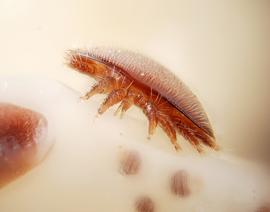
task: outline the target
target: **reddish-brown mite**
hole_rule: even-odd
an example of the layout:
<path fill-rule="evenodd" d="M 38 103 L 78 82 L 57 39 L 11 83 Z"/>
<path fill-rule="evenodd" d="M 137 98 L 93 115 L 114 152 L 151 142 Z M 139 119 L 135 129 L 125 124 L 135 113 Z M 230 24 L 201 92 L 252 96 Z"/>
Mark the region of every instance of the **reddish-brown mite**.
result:
<path fill-rule="evenodd" d="M 176 134 L 179 133 L 185 138 L 200 152 L 202 151 L 201 143 L 211 147 L 217 149 L 214 134 L 207 116 L 195 95 L 185 86 L 183 82 L 179 79 L 171 72 L 163 66 L 152 60 L 137 53 L 125 50 L 110 48 L 101 48 L 99 47 L 86 50 L 69 50 L 67 56 L 69 66 L 83 73 L 92 77 L 98 81 L 84 97 L 84 99 L 88 99 L 96 94 L 109 94 L 98 110 L 99 115 L 103 113 L 110 107 L 120 102 L 117 112 L 125 113 L 133 104 L 142 109 L 149 121 L 149 126 L 148 130 L 149 136 L 153 134 L 155 129 L 158 125 L 163 129 L 170 139 L 176 150 L 180 149 Z"/>

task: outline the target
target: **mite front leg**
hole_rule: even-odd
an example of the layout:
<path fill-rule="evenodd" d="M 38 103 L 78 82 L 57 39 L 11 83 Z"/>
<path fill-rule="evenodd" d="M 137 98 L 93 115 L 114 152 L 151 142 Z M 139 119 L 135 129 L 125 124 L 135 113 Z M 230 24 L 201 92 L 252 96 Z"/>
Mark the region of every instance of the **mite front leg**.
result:
<path fill-rule="evenodd" d="M 155 130 L 157 126 L 157 123 L 156 110 L 152 103 L 151 102 L 147 102 L 144 107 L 143 110 L 148 119 L 149 123 L 148 132 L 149 137 L 150 139 L 151 135 L 153 135 Z"/>
<path fill-rule="evenodd" d="M 113 90 L 108 96 L 102 104 L 98 110 L 99 115 L 100 114 L 103 114 L 108 108 L 118 103 L 123 100 L 126 96 L 127 94 L 127 90 L 123 88 L 121 89 Z"/>
<path fill-rule="evenodd" d="M 101 80 L 93 86 L 89 92 L 88 92 L 82 97 L 81 98 L 86 100 L 93 96 L 93 95 L 98 94 L 102 94 L 106 93 L 111 92 L 116 84 L 116 79 L 112 77 L 107 77 Z"/>

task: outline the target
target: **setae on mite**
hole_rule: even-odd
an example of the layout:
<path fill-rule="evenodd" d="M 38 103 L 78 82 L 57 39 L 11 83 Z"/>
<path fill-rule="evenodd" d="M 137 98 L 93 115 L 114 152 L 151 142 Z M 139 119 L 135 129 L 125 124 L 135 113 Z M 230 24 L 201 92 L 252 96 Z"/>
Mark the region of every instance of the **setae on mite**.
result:
<path fill-rule="evenodd" d="M 207 116 L 197 98 L 184 83 L 166 68 L 153 60 L 146 57 L 140 54 L 127 50 L 112 48 L 95 47 L 85 50 L 77 49 L 67 51 L 67 62 L 70 67 L 97 80 L 97 82 L 83 98 L 88 99 L 96 94 L 108 94 L 108 95 L 98 110 L 98 114 L 103 114 L 108 108 L 118 103 L 120 103 L 116 113 L 121 112 L 121 115 L 134 105 L 142 109 L 143 113 L 147 116 L 149 123 L 148 132 L 150 137 L 153 134 L 158 124 L 161 127 L 170 139 L 176 150 L 180 149 L 177 139 L 177 131 L 196 148 L 198 152 L 202 152 L 202 144 L 206 145 L 214 149 L 218 149 L 212 128 Z"/>

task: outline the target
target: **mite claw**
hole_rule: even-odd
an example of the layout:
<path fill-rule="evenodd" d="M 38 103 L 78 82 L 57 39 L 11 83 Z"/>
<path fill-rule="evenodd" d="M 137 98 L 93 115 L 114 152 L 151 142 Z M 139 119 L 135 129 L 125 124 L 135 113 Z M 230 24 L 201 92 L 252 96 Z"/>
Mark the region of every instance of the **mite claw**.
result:
<path fill-rule="evenodd" d="M 203 151 L 202 147 L 197 145 L 196 147 L 195 147 L 198 152 L 198 153 L 202 153 Z"/>
<path fill-rule="evenodd" d="M 123 119 L 124 115 L 124 112 L 122 110 L 120 114 L 120 119 Z"/>
<path fill-rule="evenodd" d="M 174 145 L 175 150 L 177 151 L 181 150 L 181 148 L 176 142 Z"/>
<path fill-rule="evenodd" d="M 86 95 L 82 96 L 79 98 L 82 100 L 89 100 L 87 99 L 91 98 Z"/>
<path fill-rule="evenodd" d="M 220 146 L 216 144 L 211 147 L 216 151 L 219 151 L 220 150 Z"/>
<path fill-rule="evenodd" d="M 98 115 L 102 115 L 104 112 L 102 109 L 98 109 Z"/>
<path fill-rule="evenodd" d="M 114 116 L 117 116 L 120 112 L 122 109 L 122 108 L 121 104 L 120 104 L 117 109 L 114 113 Z M 120 115 L 121 117 L 121 114 Z"/>

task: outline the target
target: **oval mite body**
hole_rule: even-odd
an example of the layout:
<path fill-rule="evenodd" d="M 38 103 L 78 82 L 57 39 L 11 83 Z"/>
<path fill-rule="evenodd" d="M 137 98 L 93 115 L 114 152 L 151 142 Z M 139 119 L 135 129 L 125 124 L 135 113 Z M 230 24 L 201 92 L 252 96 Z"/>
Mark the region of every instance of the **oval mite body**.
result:
<path fill-rule="evenodd" d="M 129 109 L 133 104 L 142 109 L 149 121 L 148 134 L 152 135 L 158 124 L 163 129 L 170 139 L 176 149 L 180 148 L 176 138 L 177 131 L 185 138 L 200 152 L 202 151 L 201 143 L 211 147 L 217 149 L 212 128 L 206 114 L 197 98 L 187 87 L 183 82 L 167 69 L 153 60 L 134 52 L 120 49 L 95 47 L 91 49 L 83 50 L 70 50 L 68 53 L 68 65 L 73 68 L 96 79 L 98 81 L 83 98 L 87 99 L 96 94 L 109 94 L 98 110 L 99 114 L 103 113 L 110 107 L 118 103 L 121 103 L 116 112 L 121 112 L 121 115 Z"/>

